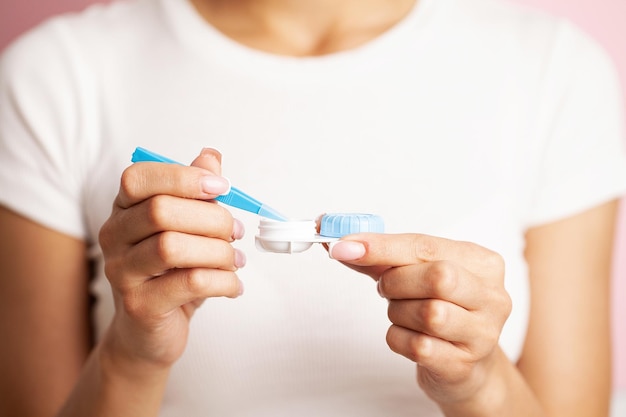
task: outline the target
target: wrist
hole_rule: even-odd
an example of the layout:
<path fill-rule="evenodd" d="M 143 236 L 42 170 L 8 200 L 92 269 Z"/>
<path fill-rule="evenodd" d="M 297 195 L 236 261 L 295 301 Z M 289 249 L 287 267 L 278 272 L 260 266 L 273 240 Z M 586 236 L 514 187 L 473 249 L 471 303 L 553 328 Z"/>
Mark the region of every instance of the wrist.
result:
<path fill-rule="evenodd" d="M 95 347 L 84 366 L 80 379 L 58 416 L 83 416 L 88 415 L 94 417 L 117 416 L 153 417 L 158 416 L 169 373 L 169 367 L 149 365 L 138 361 L 130 361 L 126 358 L 117 354 L 110 341 L 106 335 L 99 344 Z"/>
<path fill-rule="evenodd" d="M 96 348 L 96 353 L 103 375 L 103 376 L 115 379 L 124 379 L 130 381 L 152 382 L 156 383 L 167 380 L 172 364 L 164 362 L 156 362 L 145 359 L 140 355 L 135 355 L 123 342 L 121 337 L 112 332 L 110 327 L 105 334 L 101 342 Z"/>
<path fill-rule="evenodd" d="M 439 403 L 440 408 L 447 417 L 497 417 L 504 416 L 543 417 L 544 413 L 536 397 L 515 365 L 508 358 L 499 346 L 498 346 L 484 365 L 481 384 L 471 394 L 457 401 Z"/>
<path fill-rule="evenodd" d="M 475 416 L 486 417 L 507 415 L 506 411 L 507 393 L 509 386 L 507 382 L 506 374 L 508 373 L 507 369 L 513 366 L 498 346 L 496 349 L 482 365 L 482 369 L 477 373 L 479 381 L 471 384 L 474 388 L 465 396 L 449 401 L 441 401 L 439 405 L 444 414 L 449 417 L 456 416 L 471 417 Z"/>

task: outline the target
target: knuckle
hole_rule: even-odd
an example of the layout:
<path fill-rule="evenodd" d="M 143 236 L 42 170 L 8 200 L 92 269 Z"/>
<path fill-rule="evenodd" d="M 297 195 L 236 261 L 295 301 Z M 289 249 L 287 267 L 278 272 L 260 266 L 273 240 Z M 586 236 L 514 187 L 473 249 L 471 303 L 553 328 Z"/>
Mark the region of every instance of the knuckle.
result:
<path fill-rule="evenodd" d="M 510 315 L 512 311 L 513 307 L 513 303 L 511 297 L 508 292 L 504 290 L 500 292 L 500 303 L 502 311 L 503 319 L 506 320 Z"/>
<path fill-rule="evenodd" d="M 394 251 L 396 250 L 394 247 L 394 243 L 389 239 L 382 239 L 378 244 L 376 250 L 377 248 L 377 254 L 380 258 L 385 259 L 386 259 L 393 255 Z"/>
<path fill-rule="evenodd" d="M 500 318 L 503 323 L 510 315 L 513 307 L 512 299 L 506 290 L 502 286 L 497 288 L 484 288 L 482 296 L 489 304 L 489 309 L 494 317 Z"/>
<path fill-rule="evenodd" d="M 416 235 L 412 242 L 412 249 L 414 258 L 418 260 L 427 261 L 431 261 L 436 259 L 439 252 L 439 248 L 435 239 L 429 236 L 421 235 Z"/>
<path fill-rule="evenodd" d="M 179 241 L 178 234 L 175 232 L 166 231 L 158 234 L 156 241 L 156 246 L 155 250 L 157 258 L 160 259 L 168 268 L 176 267 L 176 261 L 180 258 L 181 250 L 181 245 Z"/>
<path fill-rule="evenodd" d="M 428 268 L 428 273 L 429 283 L 431 287 L 431 290 L 435 296 L 440 296 L 449 294 L 455 290 L 458 282 L 458 276 L 456 266 L 448 261 L 437 261 L 431 263 Z"/>
<path fill-rule="evenodd" d="M 409 344 L 409 349 L 408 353 L 411 360 L 417 363 L 428 361 L 428 359 L 432 357 L 433 353 L 433 345 L 432 341 L 429 337 L 422 335 L 417 335 L 411 337 Z"/>
<path fill-rule="evenodd" d="M 110 230 L 111 228 L 111 221 L 109 218 L 102 226 L 99 231 L 98 236 L 98 241 L 104 252 L 111 246 L 112 240 L 113 235 Z"/>
<path fill-rule="evenodd" d="M 425 330 L 431 333 L 437 333 L 446 326 L 448 318 L 447 310 L 445 305 L 446 304 L 437 300 L 428 300 L 423 302 L 421 310 L 419 313 L 421 316 L 421 320 L 425 328 Z"/>
<path fill-rule="evenodd" d="M 389 302 L 387 310 L 387 314 L 388 318 L 392 323 L 396 324 L 399 320 L 405 316 L 402 309 L 401 308 L 401 302 L 393 300 Z"/>
<path fill-rule="evenodd" d="M 117 282 L 116 278 L 117 272 L 121 270 L 121 260 L 116 257 L 111 258 L 105 258 L 104 267 L 104 271 L 105 275 L 109 281 L 113 284 Z"/>
<path fill-rule="evenodd" d="M 205 274 L 202 270 L 198 269 L 189 269 L 186 274 L 183 282 L 186 291 L 192 294 L 196 294 L 204 292 L 206 288 L 206 284 L 207 280 Z"/>
<path fill-rule="evenodd" d="M 148 223 L 152 226 L 156 228 L 160 228 L 167 223 L 168 215 L 167 217 L 168 210 L 169 198 L 164 195 L 156 195 L 149 199 L 147 203 L 147 212 L 145 217 Z"/>
<path fill-rule="evenodd" d="M 464 351 L 467 356 L 466 358 L 468 362 L 473 363 L 479 361 L 490 354 L 498 344 L 500 339 L 502 324 L 488 319 L 483 319 L 481 326 L 476 329 L 473 340 L 465 345 Z"/>
<path fill-rule="evenodd" d="M 491 250 L 487 249 L 483 259 L 487 267 L 497 272 L 504 271 L 505 267 L 505 262 L 503 256 L 496 252 Z"/>
<path fill-rule="evenodd" d="M 122 298 L 122 302 L 125 313 L 131 317 L 136 318 L 143 316 L 144 304 L 140 296 L 137 295 L 135 291 L 134 293 L 125 294 Z"/>
<path fill-rule="evenodd" d="M 392 337 L 393 325 L 389 327 L 385 336 L 385 339 L 386 343 L 391 350 L 396 353 L 400 353 L 399 352 L 395 345 L 394 338 Z"/>
<path fill-rule="evenodd" d="M 131 196 L 136 196 L 141 183 L 141 176 L 138 171 L 137 167 L 135 165 L 131 165 L 124 170 L 121 176 L 120 181 L 120 191 L 126 195 Z"/>

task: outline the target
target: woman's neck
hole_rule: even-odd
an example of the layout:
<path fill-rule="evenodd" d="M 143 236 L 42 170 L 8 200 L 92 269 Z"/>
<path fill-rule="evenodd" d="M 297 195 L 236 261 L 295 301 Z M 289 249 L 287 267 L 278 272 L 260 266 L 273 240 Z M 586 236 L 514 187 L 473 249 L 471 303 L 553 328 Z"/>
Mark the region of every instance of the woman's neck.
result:
<path fill-rule="evenodd" d="M 228 0 L 189 0 L 204 19 L 223 34 L 244 45 L 270 53 L 293 56 L 317 56 L 355 48 L 373 39 L 389 29 L 405 17 L 415 4 L 416 0 Z"/>

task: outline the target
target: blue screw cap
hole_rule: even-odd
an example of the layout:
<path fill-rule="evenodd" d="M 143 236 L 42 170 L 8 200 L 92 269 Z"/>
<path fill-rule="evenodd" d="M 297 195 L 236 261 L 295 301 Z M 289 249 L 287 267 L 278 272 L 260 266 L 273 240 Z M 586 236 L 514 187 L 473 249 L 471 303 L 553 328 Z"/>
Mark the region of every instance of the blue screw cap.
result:
<path fill-rule="evenodd" d="M 323 216 L 321 220 L 320 229 L 320 236 L 338 238 L 348 234 L 368 232 L 379 233 L 384 233 L 384 221 L 380 216 L 372 214 L 348 213 L 331 213 Z"/>

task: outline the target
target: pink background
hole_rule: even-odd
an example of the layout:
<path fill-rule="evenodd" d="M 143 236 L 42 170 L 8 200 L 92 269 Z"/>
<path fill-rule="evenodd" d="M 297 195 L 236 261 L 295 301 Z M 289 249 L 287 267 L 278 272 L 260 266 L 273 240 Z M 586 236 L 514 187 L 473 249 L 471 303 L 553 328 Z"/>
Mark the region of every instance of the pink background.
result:
<path fill-rule="evenodd" d="M 575 22 L 603 44 L 612 56 L 619 68 L 624 92 L 626 92 L 626 23 L 626 0 L 515 0 L 521 3 L 540 7 L 555 14 L 566 16 Z M 0 49 L 26 29 L 36 24 L 49 15 L 65 11 L 78 10 L 95 1 L 90 0 L 0 0 Z M 615 381 L 618 387 L 626 389 L 626 204 L 621 205 L 621 218 L 618 228 L 616 254 L 614 264 L 614 300 L 615 364 Z"/>

